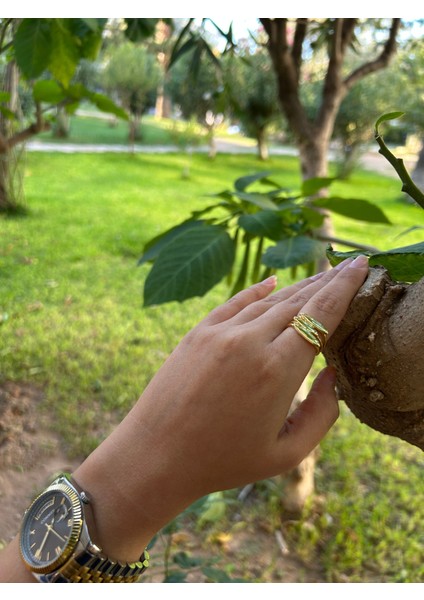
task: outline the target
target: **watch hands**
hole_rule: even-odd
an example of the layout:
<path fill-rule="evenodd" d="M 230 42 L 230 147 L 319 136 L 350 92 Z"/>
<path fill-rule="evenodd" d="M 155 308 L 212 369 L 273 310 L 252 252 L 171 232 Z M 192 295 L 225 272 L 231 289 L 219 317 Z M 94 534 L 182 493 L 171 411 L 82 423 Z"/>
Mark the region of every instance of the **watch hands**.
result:
<path fill-rule="evenodd" d="M 43 549 L 50 532 L 52 528 L 52 525 L 46 524 L 47 530 L 40 546 L 37 551 L 37 554 L 40 555 Z"/>
<path fill-rule="evenodd" d="M 53 528 L 53 524 L 49 525 L 47 525 L 49 532 L 51 531 L 54 534 L 63 542 L 67 541 Z"/>

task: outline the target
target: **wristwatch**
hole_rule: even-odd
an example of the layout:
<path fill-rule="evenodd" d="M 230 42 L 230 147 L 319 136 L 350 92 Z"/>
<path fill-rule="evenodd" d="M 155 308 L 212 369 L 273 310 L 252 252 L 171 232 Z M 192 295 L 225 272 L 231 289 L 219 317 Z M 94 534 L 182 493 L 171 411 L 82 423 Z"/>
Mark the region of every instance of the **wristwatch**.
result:
<path fill-rule="evenodd" d="M 54 583 L 130 583 L 138 581 L 143 571 L 147 568 L 149 557 L 146 550 L 136 563 L 124 563 L 107 557 L 92 539 L 89 530 L 95 535 L 95 524 L 91 500 L 88 494 L 80 489 L 68 474 L 62 474 L 49 485 L 43 492 L 36 496 L 24 514 L 20 534 L 20 553 L 26 566 L 39 582 Z"/>

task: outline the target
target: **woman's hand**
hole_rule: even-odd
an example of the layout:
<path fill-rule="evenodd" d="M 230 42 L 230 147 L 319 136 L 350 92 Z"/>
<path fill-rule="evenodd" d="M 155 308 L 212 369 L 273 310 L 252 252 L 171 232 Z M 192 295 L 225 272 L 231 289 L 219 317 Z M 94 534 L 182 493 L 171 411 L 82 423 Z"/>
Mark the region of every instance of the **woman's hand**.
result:
<path fill-rule="evenodd" d="M 91 455 L 75 473 L 75 480 L 97 500 L 97 519 L 107 552 L 124 560 L 135 559 L 152 535 L 194 500 L 212 491 L 234 487 L 269 477 L 293 468 L 319 443 L 337 418 L 338 408 L 334 390 L 335 375 L 329 367 L 318 376 L 306 400 L 289 416 L 293 398 L 310 369 L 315 357 L 315 348 L 289 326 L 295 315 L 303 311 L 321 322 L 331 335 L 342 319 L 351 301 L 367 275 L 368 263 L 364 256 L 354 261 L 347 261 L 338 267 L 271 294 L 277 282 L 271 278 L 244 291 L 213 311 L 183 339 L 150 383 L 134 408 L 107 440 Z"/>

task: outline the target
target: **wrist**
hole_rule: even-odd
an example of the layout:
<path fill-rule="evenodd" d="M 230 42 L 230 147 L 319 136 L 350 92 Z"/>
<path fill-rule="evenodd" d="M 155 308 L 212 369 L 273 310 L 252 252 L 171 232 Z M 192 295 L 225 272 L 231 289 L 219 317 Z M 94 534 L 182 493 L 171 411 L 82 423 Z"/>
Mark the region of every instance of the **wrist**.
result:
<path fill-rule="evenodd" d="M 106 554 L 119 560 L 131 562 L 137 560 L 154 535 L 195 500 L 199 497 L 192 491 L 193 487 L 187 477 L 183 465 L 179 464 L 168 445 L 157 440 L 136 421 L 131 413 L 120 425 L 82 464 L 73 474 L 73 478 L 79 487 L 85 490 L 90 494 L 95 522 L 96 542 Z"/>

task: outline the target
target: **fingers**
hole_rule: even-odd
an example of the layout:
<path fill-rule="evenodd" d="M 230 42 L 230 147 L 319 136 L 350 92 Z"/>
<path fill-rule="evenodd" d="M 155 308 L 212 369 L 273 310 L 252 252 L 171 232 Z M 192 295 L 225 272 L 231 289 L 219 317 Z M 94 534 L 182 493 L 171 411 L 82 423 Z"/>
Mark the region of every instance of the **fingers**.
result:
<path fill-rule="evenodd" d="M 336 276 L 316 293 L 295 312 L 306 313 L 321 323 L 328 331 L 330 336 L 341 322 L 352 300 L 367 276 L 368 270 L 368 259 L 364 256 L 359 256 L 338 272 Z M 299 373 L 306 373 L 309 369 L 315 353 L 315 347 L 291 327 L 287 327 L 275 340 L 276 346 L 287 348 L 297 356 Z"/>
<path fill-rule="evenodd" d="M 245 307 L 266 297 L 275 289 L 277 282 L 276 276 L 271 276 L 263 281 L 243 290 L 231 298 L 224 304 L 213 310 L 204 320 L 205 324 L 211 325 L 225 321 L 242 311 Z"/>
<path fill-rule="evenodd" d="M 280 461 L 279 466 L 282 472 L 291 469 L 302 461 L 321 441 L 338 418 L 339 409 L 334 387 L 335 387 L 336 373 L 334 367 L 327 367 L 319 373 L 307 397 L 287 419 L 279 435 L 276 450 L 276 460 Z"/>

